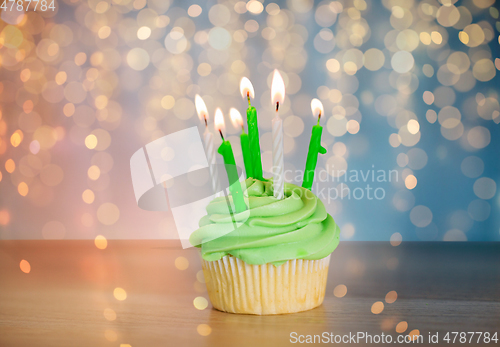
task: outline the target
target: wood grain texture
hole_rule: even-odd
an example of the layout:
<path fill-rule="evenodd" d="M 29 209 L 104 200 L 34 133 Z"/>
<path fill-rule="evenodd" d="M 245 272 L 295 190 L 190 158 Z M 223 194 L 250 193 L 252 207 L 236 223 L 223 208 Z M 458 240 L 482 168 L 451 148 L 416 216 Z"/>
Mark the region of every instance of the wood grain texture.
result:
<path fill-rule="evenodd" d="M 408 321 L 408 331 L 418 329 L 426 337 L 428 332 L 467 331 L 500 331 L 500 245 L 489 243 L 404 243 L 397 247 L 384 243 L 342 242 L 332 256 L 325 301 L 319 308 L 297 314 L 273 316 L 234 315 L 213 310 L 210 305 L 204 310 L 195 309 L 192 301 L 199 296 L 208 298 L 204 285 L 196 279 L 201 266 L 198 252 L 194 249 L 182 250 L 176 241 L 109 241 L 106 250 L 98 250 L 92 241 L 0 241 L 0 346 L 128 346 L 290 346 L 290 333 L 319 334 L 326 331 L 341 334 L 362 331 L 374 334 L 382 332 L 396 336 L 395 327 L 399 321 Z M 120 302 L 112 295 L 116 286 L 125 289 L 128 298 Z M 339 284 L 347 285 L 347 294 L 341 298 L 334 297 L 333 290 Z M 176 268 L 174 260 L 184 256 L 189 262 L 188 268 L 182 271 Z M 384 301 L 384 311 L 376 315 L 370 312 L 375 301 Z M 399 294 L 397 299 L 392 305 L 385 302 L 385 295 L 393 289 Z M 23 273 L 18 265 L 23 258 L 31 264 L 30 274 Z M 201 324 L 209 325 L 211 332 L 208 336 L 201 336 L 196 329 Z M 106 320 L 104 309 L 112 309 L 116 314 L 116 320 Z"/>

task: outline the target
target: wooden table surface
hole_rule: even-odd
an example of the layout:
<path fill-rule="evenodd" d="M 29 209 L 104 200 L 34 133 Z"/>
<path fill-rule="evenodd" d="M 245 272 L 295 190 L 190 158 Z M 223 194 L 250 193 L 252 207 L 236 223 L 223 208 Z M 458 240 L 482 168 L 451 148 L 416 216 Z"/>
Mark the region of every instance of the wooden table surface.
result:
<path fill-rule="evenodd" d="M 381 242 L 342 242 L 332 255 L 325 301 L 319 308 L 302 313 L 277 316 L 253 316 L 222 313 L 210 307 L 199 311 L 192 302 L 197 297 L 208 297 L 204 285 L 196 275 L 201 269 L 198 251 L 194 249 L 182 250 L 179 242 L 162 240 L 136 241 L 109 241 L 106 250 L 97 249 L 93 241 L 0 241 L 0 346 L 122 346 L 290 346 L 290 334 L 321 334 L 325 332 L 344 334 L 361 332 L 396 335 L 395 326 L 405 320 L 409 326 L 404 335 L 417 328 L 426 340 L 429 332 L 468 331 L 500 331 L 500 243 L 403 243 L 396 247 Z M 341 284 L 347 286 L 347 294 L 341 298 L 334 295 L 334 288 Z M 127 296 L 125 300 L 117 300 L 113 294 L 116 287 L 125 289 Z M 372 314 L 371 307 L 377 301 L 384 302 L 384 310 L 379 314 Z M 389 291 L 396 291 L 398 296 L 394 303 L 385 303 L 385 297 Z M 32 267 L 29 273 L 21 272 L 20 263 L 24 258 Z M 187 259 L 190 265 L 184 270 L 177 269 L 183 259 Z"/>

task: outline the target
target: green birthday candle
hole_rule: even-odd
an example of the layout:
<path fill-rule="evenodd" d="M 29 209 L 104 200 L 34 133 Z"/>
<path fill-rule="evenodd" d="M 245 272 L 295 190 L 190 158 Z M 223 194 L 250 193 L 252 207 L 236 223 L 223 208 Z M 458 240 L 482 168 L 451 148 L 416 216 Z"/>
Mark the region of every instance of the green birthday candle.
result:
<path fill-rule="evenodd" d="M 248 134 L 245 132 L 242 118 L 240 112 L 234 108 L 230 108 L 230 116 L 233 126 L 237 128 L 241 126 L 242 132 L 240 136 L 240 140 L 243 158 L 245 168 L 246 176 L 247 178 L 254 177 L 253 172 L 252 160 L 251 155 Z"/>
<path fill-rule="evenodd" d="M 246 205 L 244 200 L 243 191 L 240 183 L 235 160 L 234 156 L 230 142 L 224 139 L 222 131 L 222 127 L 224 123 L 222 111 L 218 108 L 215 113 L 215 125 L 216 129 L 220 134 L 222 139 L 222 143 L 217 152 L 223 156 L 224 162 L 229 183 L 229 190 L 231 194 L 234 206 L 234 212 L 237 213 L 242 212 L 246 210 Z"/>
<path fill-rule="evenodd" d="M 315 169 L 317 164 L 318 154 L 326 154 L 327 150 L 321 146 L 321 137 L 323 128 L 320 125 L 320 119 L 323 112 L 323 106 L 321 102 L 317 99 L 312 99 L 311 106 L 314 117 L 317 112 L 318 114 L 318 120 L 317 125 L 313 125 L 312 132 L 305 168 L 302 187 L 311 190 L 314 178 Z"/>
<path fill-rule="evenodd" d="M 251 100 L 254 96 L 254 90 L 252 85 L 248 78 L 244 77 L 241 81 L 240 85 L 240 89 L 242 96 L 247 98 L 249 106 L 247 110 L 247 119 L 248 127 L 249 145 L 251 158 L 253 178 L 264 180 L 263 175 L 261 156 L 259 137 L 258 123 L 257 114 L 255 107 L 251 106 Z"/>

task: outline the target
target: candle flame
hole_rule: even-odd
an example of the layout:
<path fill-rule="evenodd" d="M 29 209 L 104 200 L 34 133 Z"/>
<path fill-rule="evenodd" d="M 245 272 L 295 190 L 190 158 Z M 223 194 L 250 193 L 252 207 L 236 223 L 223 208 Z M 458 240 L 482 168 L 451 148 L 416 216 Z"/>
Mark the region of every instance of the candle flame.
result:
<path fill-rule="evenodd" d="M 242 117 L 240 113 L 237 109 L 233 108 L 231 108 L 229 112 L 230 112 L 230 118 L 232 123 L 235 128 L 242 127 L 243 127 L 243 121 Z"/>
<path fill-rule="evenodd" d="M 271 90 L 272 104 L 275 105 L 278 103 L 281 104 L 284 102 L 285 96 L 285 87 L 283 79 L 281 75 L 277 69 L 275 69 L 272 81 Z"/>
<path fill-rule="evenodd" d="M 201 97 L 197 94 L 195 96 L 195 105 L 198 116 L 200 120 L 201 121 L 207 123 L 209 118 L 207 108 L 205 103 Z"/>
<path fill-rule="evenodd" d="M 251 82 L 247 77 L 243 77 L 241 80 L 240 85 L 240 91 L 243 98 L 247 98 L 247 94 L 252 98 L 254 98 L 254 90 L 253 86 Z"/>
<path fill-rule="evenodd" d="M 217 108 L 215 112 L 214 123 L 214 127 L 216 131 L 221 132 L 225 129 L 225 126 L 223 114 L 220 108 Z"/>
<path fill-rule="evenodd" d="M 324 114 L 324 110 L 322 102 L 316 98 L 313 98 L 311 102 L 311 107 L 312 113 L 314 117 L 320 117 Z"/>

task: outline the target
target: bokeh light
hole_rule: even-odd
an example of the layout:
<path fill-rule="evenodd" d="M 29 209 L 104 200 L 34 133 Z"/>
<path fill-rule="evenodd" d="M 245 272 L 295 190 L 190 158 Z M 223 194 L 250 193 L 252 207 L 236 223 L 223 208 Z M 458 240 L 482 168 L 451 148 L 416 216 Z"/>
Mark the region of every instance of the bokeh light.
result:
<path fill-rule="evenodd" d="M 397 299 L 398 296 L 396 291 L 391 291 L 386 294 L 385 299 L 386 303 L 390 304 L 394 303 Z"/>
<path fill-rule="evenodd" d="M 402 240 L 402 235 L 400 233 L 396 232 L 397 233 L 392 234 L 390 240 L 391 245 L 394 246 L 399 246 L 401 244 Z"/>
<path fill-rule="evenodd" d="M 24 259 L 20 261 L 20 268 L 22 272 L 26 273 L 30 273 L 31 271 L 31 267 L 30 263 L 26 260 L 24 260 Z"/>
<path fill-rule="evenodd" d="M 419 335 L 420 337 L 420 331 L 417 329 L 415 329 L 411 331 L 408 334 L 408 335 L 411 339 L 411 341 L 415 341 L 418 337 Z"/>
<path fill-rule="evenodd" d="M 110 329 L 106 329 L 104 332 L 104 335 L 105 339 L 111 342 L 113 342 L 117 341 L 118 337 L 118 335 L 116 331 Z"/>
<path fill-rule="evenodd" d="M 97 210 L 97 219 L 104 225 L 112 225 L 116 223 L 120 217 L 120 213 L 119 209 L 115 204 L 111 203 L 102 203 Z"/>
<path fill-rule="evenodd" d="M 397 324 L 395 329 L 397 333 L 403 333 L 407 330 L 408 326 L 408 323 L 406 321 L 402 321 Z"/>
<path fill-rule="evenodd" d="M 194 94 L 202 95 L 212 115 L 216 106 L 226 110 L 234 106 L 244 115 L 246 105 L 239 95 L 238 84 L 243 75 L 251 79 L 256 91 L 253 103 L 258 112 L 264 163 L 270 162 L 271 114 L 268 77 L 276 67 L 282 71 L 289 97 L 282 106 L 285 137 L 285 167 L 302 170 L 313 123 L 308 108 L 311 98 L 319 98 L 324 104 L 322 144 L 329 152 L 319 157 L 317 171 L 326 171 L 330 190 L 344 183 L 352 193 L 361 183 L 349 181 L 349 170 L 397 170 L 399 181 L 383 183 L 387 202 L 347 199 L 347 193 L 324 204 L 342 228 L 342 239 L 390 241 L 395 232 L 410 241 L 432 236 L 435 240 L 464 239 L 460 231 L 470 240 L 499 240 L 498 199 L 497 127 L 500 122 L 498 82 L 500 66 L 498 12 L 493 1 L 374 3 L 364 1 L 342 2 L 285 1 L 267 2 L 253 0 L 228 3 L 150 2 L 60 1 L 58 11 L 50 16 L 34 11 L 20 14 L 3 12 L 0 27 L 0 186 L 4 203 L 0 207 L 1 238 L 94 238 L 97 234 L 118 233 L 118 238 L 158 238 L 157 230 L 165 217 L 137 209 L 130 182 L 128 159 L 137 148 L 174 131 L 196 125 Z M 465 210 L 473 224 L 466 230 L 451 224 L 447 216 Z M 238 144 L 239 129 L 228 129 L 238 164 L 243 163 Z M 402 221 L 397 230 L 382 227 L 387 219 Z M 415 206 L 427 206 L 433 217 L 428 221 Z M 367 220 L 353 223 L 359 210 L 367 211 Z M 456 195 L 457 186 L 465 193 Z M 9 209 L 20 204 L 24 209 Z"/>
<path fill-rule="evenodd" d="M 116 287 L 113 292 L 113 296 L 118 300 L 120 301 L 124 301 L 127 297 L 127 295 L 126 291 L 122 288 L 120 287 Z"/>
<path fill-rule="evenodd" d="M 203 310 L 207 308 L 208 306 L 208 301 L 206 298 L 202 297 L 196 297 L 193 302 L 194 307 L 199 310 Z"/>
<path fill-rule="evenodd" d="M 110 308 L 106 308 L 103 313 L 104 316 L 108 321 L 112 321 L 116 320 L 117 316 L 115 311 L 114 310 Z"/>
<path fill-rule="evenodd" d="M 336 297 L 340 298 L 344 297 L 347 293 L 347 287 L 341 283 L 334 288 L 334 292 L 333 292 Z"/>
<path fill-rule="evenodd" d="M 376 301 L 371 307 L 371 312 L 374 314 L 379 314 L 384 310 L 384 306 L 383 302 L 379 301 Z"/>
<path fill-rule="evenodd" d="M 175 267 L 179 270 L 186 270 L 189 266 L 189 261 L 184 257 L 180 256 L 175 259 Z"/>
<path fill-rule="evenodd" d="M 97 235 L 95 238 L 94 242 L 96 247 L 102 250 L 107 248 L 108 242 L 106 238 L 102 235 Z"/>
<path fill-rule="evenodd" d="M 211 334 L 212 330 L 210 326 L 206 324 L 201 324 L 197 326 L 197 331 L 199 335 L 203 336 L 207 336 Z"/>

